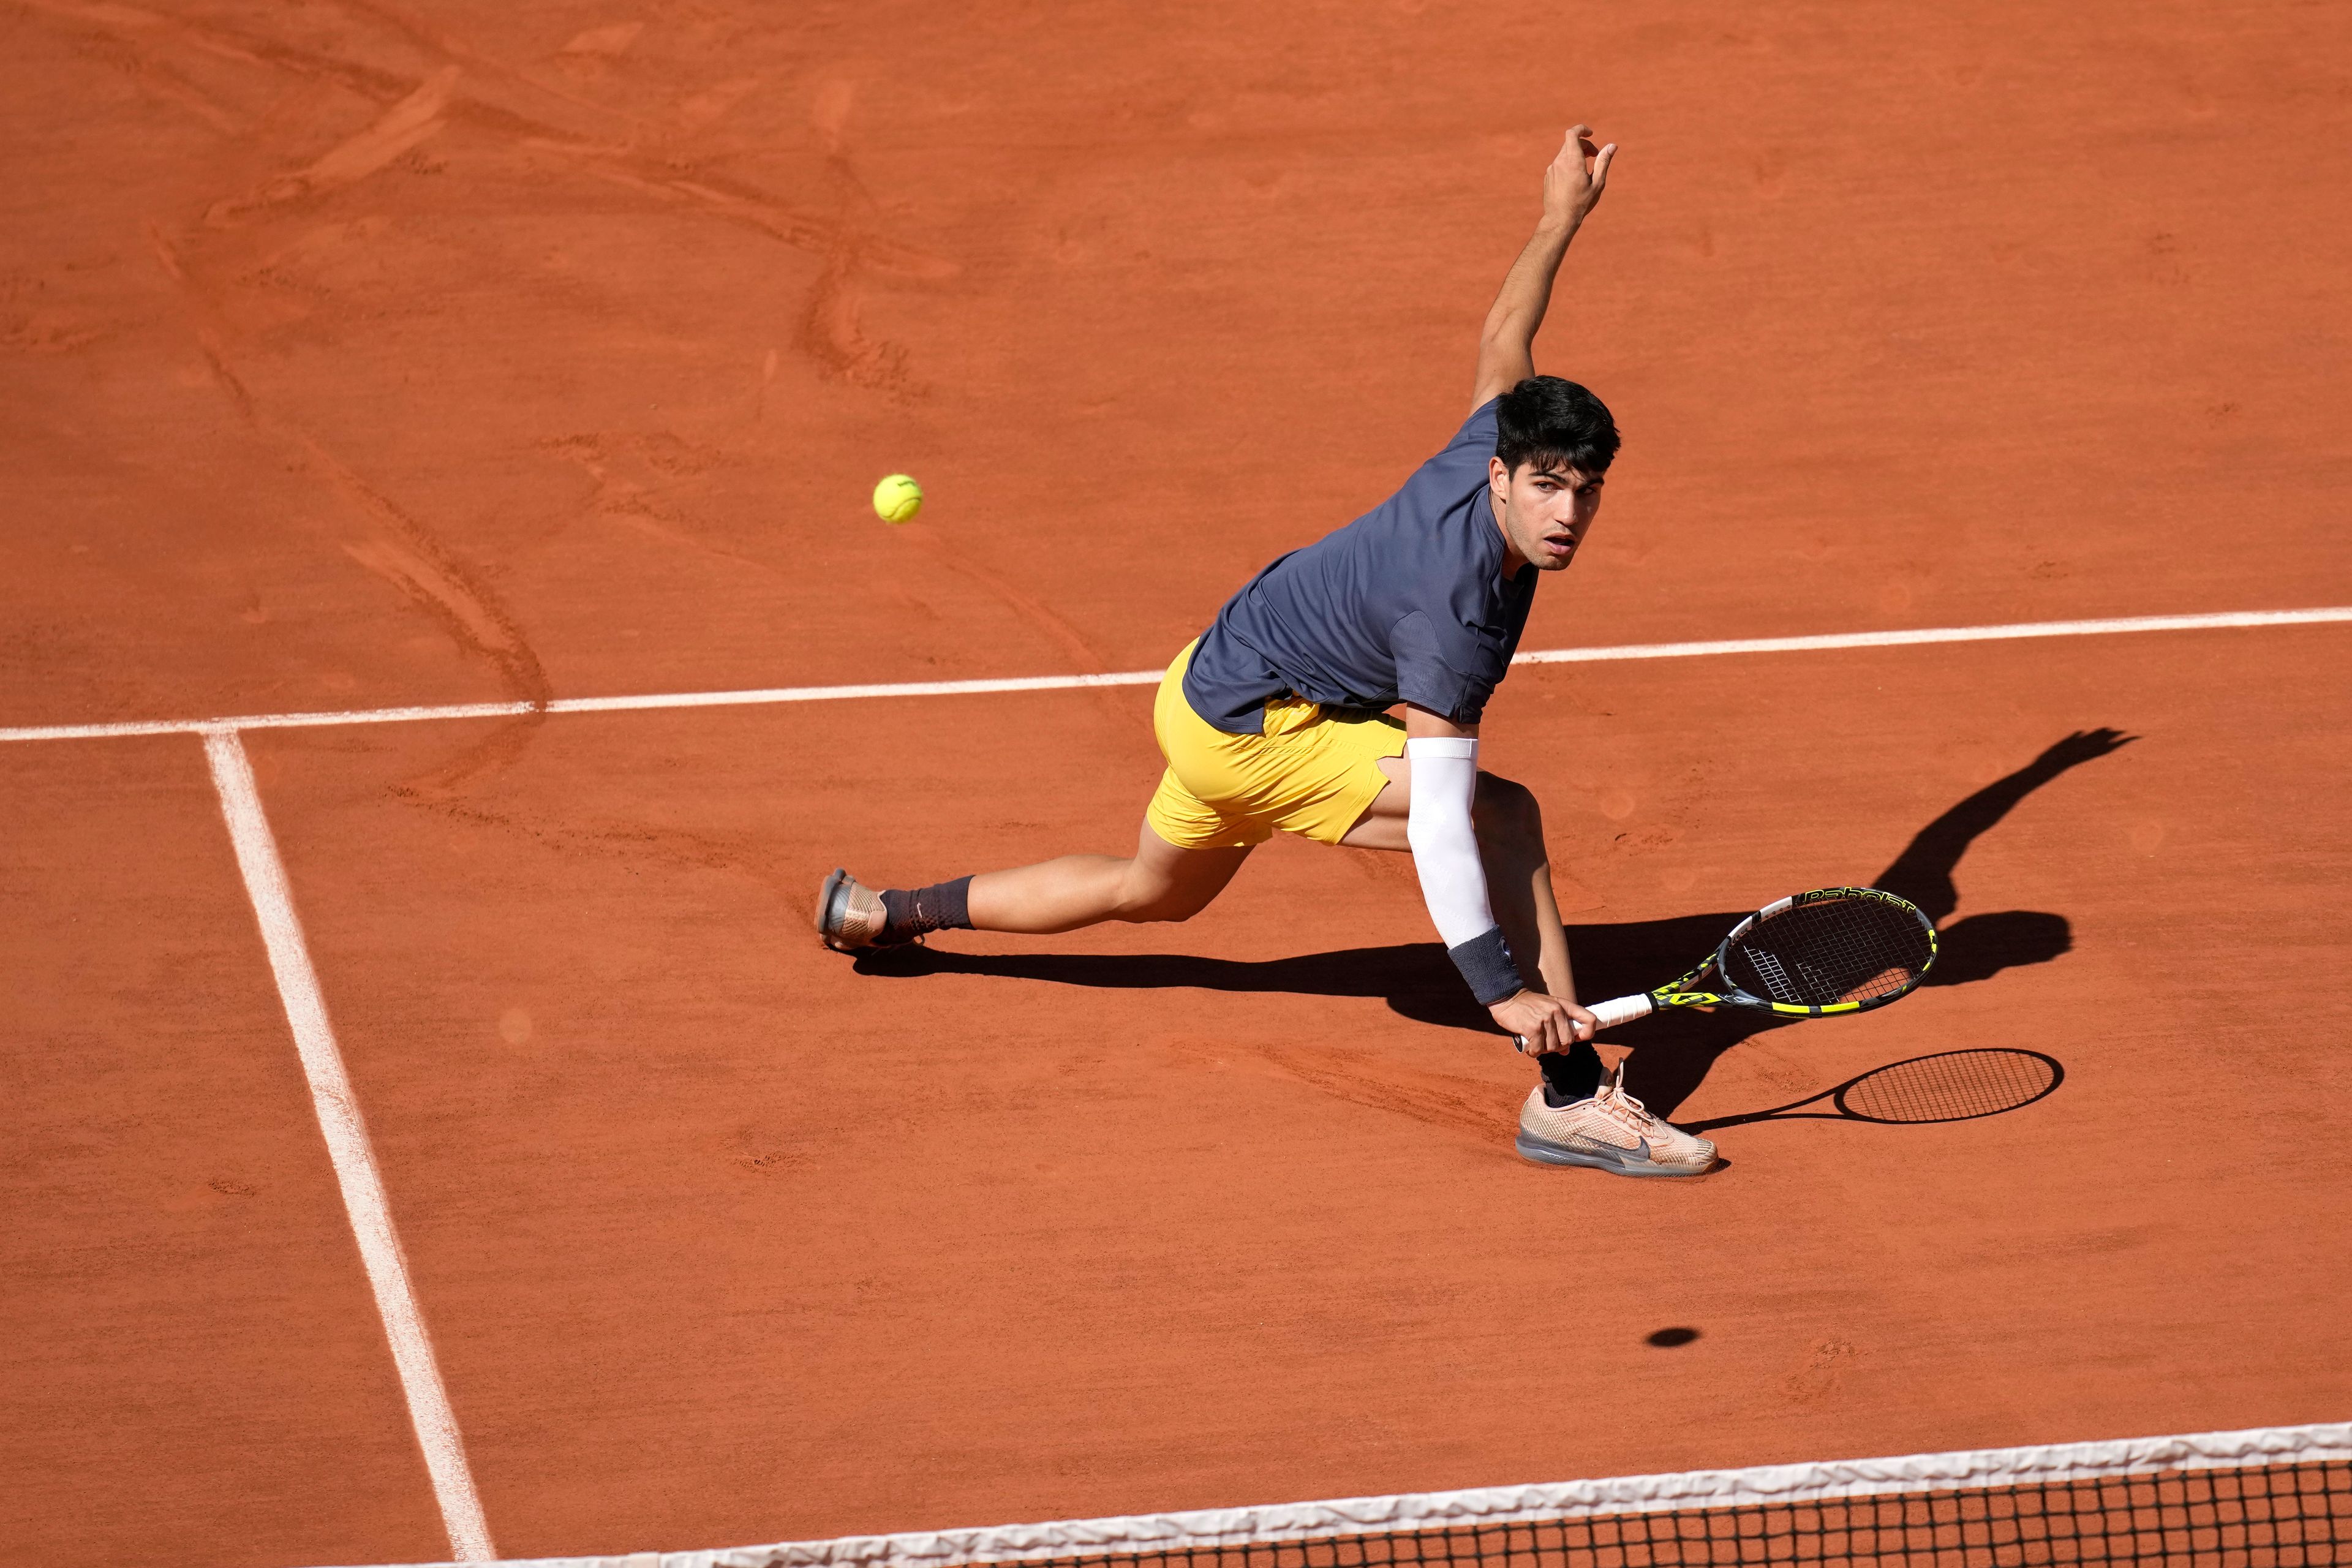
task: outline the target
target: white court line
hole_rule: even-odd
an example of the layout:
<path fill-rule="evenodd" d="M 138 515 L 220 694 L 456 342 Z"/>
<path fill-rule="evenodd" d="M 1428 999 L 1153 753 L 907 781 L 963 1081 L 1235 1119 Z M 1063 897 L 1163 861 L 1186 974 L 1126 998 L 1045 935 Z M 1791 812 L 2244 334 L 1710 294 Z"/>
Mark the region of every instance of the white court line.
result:
<path fill-rule="evenodd" d="M 33 742 L 520 716 L 536 712 L 583 713 L 1076 689 L 1158 684 L 1162 670 L 1118 673 L 764 689 L 555 700 L 537 708 L 524 701 L 233 716 L 215 719 L 0 728 L 0 742 Z M 1526 651 L 1515 656 L 1514 665 L 1590 662 L 1916 646 L 1919 645 L 2352 622 L 2352 605 L 2294 610 L 2211 613 Z"/>
<path fill-rule="evenodd" d="M 241 741 L 233 729 L 203 731 L 207 761 L 349 1216 L 390 1344 L 411 1417 L 457 1562 L 490 1562 L 496 1555 L 428 1334 L 421 1317 L 365 1127 L 331 1026 L 289 889 Z"/>
<path fill-rule="evenodd" d="M 1513 664 L 1558 663 L 1917 646 L 1937 644 L 2352 622 L 2352 605 L 2296 610 L 2219 613 L 2079 620 L 1645 645 L 1535 651 L 1516 655 Z"/>

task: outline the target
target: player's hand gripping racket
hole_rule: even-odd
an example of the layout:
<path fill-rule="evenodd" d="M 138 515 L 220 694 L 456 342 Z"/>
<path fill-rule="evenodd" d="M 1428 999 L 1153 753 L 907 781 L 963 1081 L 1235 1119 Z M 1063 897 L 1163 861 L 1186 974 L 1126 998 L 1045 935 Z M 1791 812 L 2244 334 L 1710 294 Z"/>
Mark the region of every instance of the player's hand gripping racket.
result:
<path fill-rule="evenodd" d="M 1848 887 L 1819 889 L 1780 900 L 1739 921 L 1710 956 L 1678 979 L 1651 991 L 1605 1001 L 1590 1007 L 1599 1028 L 1615 1026 L 1670 1007 L 1727 1005 L 1794 1018 L 1854 1013 L 1885 1005 L 1911 992 L 1927 973 L 1937 952 L 1934 924 L 1908 900 L 1880 889 Z M 1514 1037 L 1523 1051 L 1526 1038 Z"/>

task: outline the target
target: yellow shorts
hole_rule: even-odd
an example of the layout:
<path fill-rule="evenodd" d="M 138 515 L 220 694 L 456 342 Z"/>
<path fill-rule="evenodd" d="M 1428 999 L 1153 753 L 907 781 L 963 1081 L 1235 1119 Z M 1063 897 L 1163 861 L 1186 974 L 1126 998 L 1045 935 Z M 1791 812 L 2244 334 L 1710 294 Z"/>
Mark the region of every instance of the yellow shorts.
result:
<path fill-rule="evenodd" d="M 1402 755 L 1407 733 L 1401 723 L 1384 715 L 1338 715 L 1300 698 L 1269 700 L 1259 735 L 1231 735 L 1199 718 L 1185 699 L 1181 684 L 1195 644 L 1190 644 L 1173 660 L 1157 691 L 1153 727 L 1168 768 L 1147 810 L 1147 824 L 1171 844 L 1186 848 L 1255 846 L 1280 829 L 1336 845 L 1349 832 L 1389 782 L 1379 760 Z"/>

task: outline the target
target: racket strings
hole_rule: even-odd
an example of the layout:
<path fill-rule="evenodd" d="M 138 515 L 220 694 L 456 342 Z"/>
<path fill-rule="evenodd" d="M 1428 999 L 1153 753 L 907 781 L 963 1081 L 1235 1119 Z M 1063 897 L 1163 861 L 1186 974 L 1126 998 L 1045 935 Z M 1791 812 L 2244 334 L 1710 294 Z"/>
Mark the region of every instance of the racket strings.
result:
<path fill-rule="evenodd" d="M 1755 924 L 1729 952 L 1734 984 L 1771 1000 L 1809 1006 L 1885 999 L 1910 988 L 1924 974 L 1933 953 L 1929 932 L 1909 906 L 1874 899 L 1851 896 L 1799 903 Z"/>

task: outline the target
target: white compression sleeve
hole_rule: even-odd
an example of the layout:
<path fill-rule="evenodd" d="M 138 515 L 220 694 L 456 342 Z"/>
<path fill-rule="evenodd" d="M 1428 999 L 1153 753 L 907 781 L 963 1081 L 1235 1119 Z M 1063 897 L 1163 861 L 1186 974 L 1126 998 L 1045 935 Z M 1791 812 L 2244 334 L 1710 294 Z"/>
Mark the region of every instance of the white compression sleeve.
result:
<path fill-rule="evenodd" d="M 1475 738 L 1410 738 L 1404 751 L 1411 766 L 1411 798 L 1406 833 L 1427 907 L 1439 935 L 1451 950 L 1496 928 L 1471 815 L 1477 774 Z"/>
<path fill-rule="evenodd" d="M 1494 918 L 1472 816 L 1477 777 L 1475 739 L 1427 737 L 1409 739 L 1405 750 L 1412 770 L 1412 794 L 1406 830 L 1429 911 L 1453 961 L 1480 1004 L 1491 1006 L 1516 994 L 1523 986 L 1507 941 Z"/>

